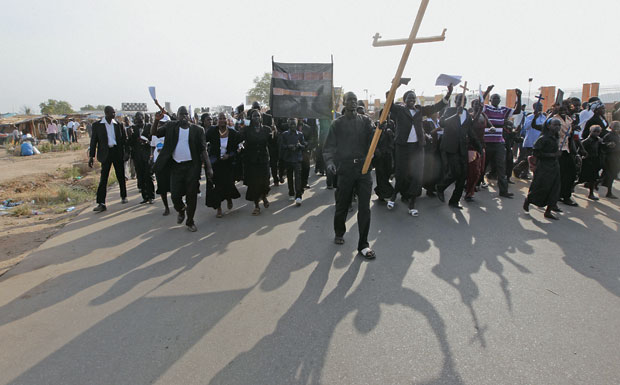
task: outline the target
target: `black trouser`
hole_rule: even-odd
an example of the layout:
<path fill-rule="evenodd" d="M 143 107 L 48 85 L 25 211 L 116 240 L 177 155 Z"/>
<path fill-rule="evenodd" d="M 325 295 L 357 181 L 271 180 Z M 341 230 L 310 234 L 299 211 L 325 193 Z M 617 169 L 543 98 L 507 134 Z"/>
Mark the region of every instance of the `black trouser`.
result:
<path fill-rule="evenodd" d="M 354 192 L 358 195 L 358 210 L 357 217 L 359 232 L 358 251 L 368 247 L 368 236 L 371 216 L 370 207 L 370 199 L 372 191 L 372 178 L 370 173 L 362 174 L 361 171 L 364 159 L 360 159 L 358 163 L 354 163 L 350 161 L 341 163 L 337 173 L 338 177 L 338 188 L 336 192 L 336 208 L 334 218 L 334 229 L 336 237 L 342 237 L 346 231 L 346 227 L 345 223 Z"/>
<path fill-rule="evenodd" d="M 186 225 L 191 226 L 194 222 L 194 218 L 197 202 L 197 196 L 199 188 L 199 179 L 200 171 L 196 172 L 195 165 L 192 161 L 177 163 L 172 160 L 170 181 L 171 197 L 175 210 L 179 213 L 185 210 L 186 214 Z M 183 205 L 182 197 L 185 196 L 187 206 Z"/>
<path fill-rule="evenodd" d="M 504 194 L 508 192 L 508 186 L 506 174 L 505 170 L 506 162 L 506 148 L 504 143 L 486 143 L 486 159 L 485 170 L 487 165 L 491 164 L 492 168 L 497 174 L 497 178 L 500 194 Z"/>
<path fill-rule="evenodd" d="M 570 153 L 566 151 L 562 151 L 561 155 L 559 159 L 560 169 L 560 182 L 561 186 L 560 191 L 560 199 L 565 200 L 571 199 L 574 183 L 576 176 L 576 166 L 574 158 Z"/>
<path fill-rule="evenodd" d="M 74 128 L 71 132 L 71 140 L 72 142 L 76 142 L 78 141 L 77 138 L 77 130 L 75 129 Z"/>
<path fill-rule="evenodd" d="M 395 159 L 396 173 L 396 180 L 394 194 L 391 200 L 395 200 L 399 192 L 404 198 L 410 199 L 410 202 L 414 202 L 417 197 L 421 195 L 421 191 L 423 182 L 424 160 L 424 147 L 416 143 L 408 143 L 405 145 L 396 145 Z"/>
<path fill-rule="evenodd" d="M 506 148 L 505 169 L 505 174 L 507 179 L 509 179 L 512 175 L 512 174 L 514 167 L 514 155 L 513 146 L 511 145 L 506 144 Z"/>
<path fill-rule="evenodd" d="M 280 178 L 280 181 L 283 182 L 284 178 L 285 174 L 286 176 L 287 174 L 286 162 L 284 160 L 280 159 L 278 162 L 278 174 Z"/>
<path fill-rule="evenodd" d="M 528 176 L 529 164 L 528 157 L 533 154 L 533 149 L 529 147 L 528 148 L 522 147 L 519 152 L 519 156 L 517 160 L 517 164 L 513 169 L 515 176 L 522 178 Z"/>
<path fill-rule="evenodd" d="M 48 134 L 47 133 L 47 137 L 49 142 L 54 144 L 55 146 L 56 142 L 56 134 L 52 133 Z"/>
<path fill-rule="evenodd" d="M 315 167 L 314 172 L 317 173 L 324 174 L 325 172 L 325 163 L 323 157 L 322 148 L 323 147 L 319 145 L 316 149 L 315 152 Z"/>
<path fill-rule="evenodd" d="M 337 188 L 337 175 L 333 174 L 328 170 L 326 170 L 326 183 L 327 187 L 333 187 Z"/>
<path fill-rule="evenodd" d="M 392 163 L 391 154 L 383 154 L 379 157 L 375 156 L 373 162 L 375 170 L 376 183 L 375 192 L 380 199 L 390 199 L 394 193 L 394 189 L 389 179 L 392 171 Z"/>
<path fill-rule="evenodd" d="M 450 184 L 455 183 L 455 187 L 452 195 L 449 201 L 450 204 L 457 204 L 462 196 L 467 176 L 467 156 L 462 156 L 461 154 L 445 153 L 445 157 L 447 161 L 447 172 L 438 186 L 439 191 L 443 192 Z"/>
<path fill-rule="evenodd" d="M 136 147 L 133 151 L 133 159 L 136 173 L 138 189 L 140 189 L 143 200 L 155 199 L 154 187 L 150 164 L 149 165 L 150 148 Z"/>
<path fill-rule="evenodd" d="M 274 184 L 279 183 L 280 175 L 282 175 L 278 173 L 279 169 L 278 165 L 279 155 L 277 147 L 271 146 L 268 147 L 268 148 L 270 159 L 270 169 L 271 177 L 273 178 Z"/>
<path fill-rule="evenodd" d="M 122 199 L 127 197 L 124 170 L 123 154 L 119 146 L 115 146 L 110 148 L 106 161 L 101 163 L 101 172 L 99 185 L 97 191 L 97 204 L 105 204 L 107 189 L 107 185 L 110 169 L 113 166 L 120 189 L 120 195 Z"/>
<path fill-rule="evenodd" d="M 303 190 L 304 186 L 301 179 L 302 167 L 301 162 L 286 162 L 288 188 L 289 192 L 289 196 L 293 196 L 296 198 L 301 198 L 303 194 Z"/>
<path fill-rule="evenodd" d="M 302 155 L 301 170 L 301 179 L 302 187 L 304 187 L 308 185 L 309 174 L 310 172 L 310 167 L 311 151 L 303 151 Z"/>

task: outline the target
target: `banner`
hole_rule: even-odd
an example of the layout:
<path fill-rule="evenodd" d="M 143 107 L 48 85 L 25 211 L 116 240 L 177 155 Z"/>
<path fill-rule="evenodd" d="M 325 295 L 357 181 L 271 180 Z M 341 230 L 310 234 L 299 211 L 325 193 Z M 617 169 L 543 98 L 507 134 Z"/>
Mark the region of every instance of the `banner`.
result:
<path fill-rule="evenodd" d="M 333 63 L 280 63 L 272 62 L 272 77 L 270 91 L 270 105 L 273 117 L 288 118 L 331 118 L 333 105 Z"/>

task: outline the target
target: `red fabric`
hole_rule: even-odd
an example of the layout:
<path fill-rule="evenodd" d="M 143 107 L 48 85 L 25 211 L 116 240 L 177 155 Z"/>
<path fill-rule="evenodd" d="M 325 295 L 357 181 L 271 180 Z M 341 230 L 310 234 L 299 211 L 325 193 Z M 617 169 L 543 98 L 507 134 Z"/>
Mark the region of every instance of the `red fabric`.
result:
<path fill-rule="evenodd" d="M 477 183 L 480 178 L 482 166 L 485 161 L 485 152 L 484 152 L 472 162 L 469 162 L 467 168 L 466 196 L 467 197 L 473 197 L 475 193 L 475 188 Z"/>

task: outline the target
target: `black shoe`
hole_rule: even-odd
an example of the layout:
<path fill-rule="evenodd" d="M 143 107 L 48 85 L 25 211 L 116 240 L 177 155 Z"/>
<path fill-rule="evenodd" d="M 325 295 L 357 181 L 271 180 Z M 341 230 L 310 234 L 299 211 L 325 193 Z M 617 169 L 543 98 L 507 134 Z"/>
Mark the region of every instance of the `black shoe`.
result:
<path fill-rule="evenodd" d="M 453 202 L 448 204 L 449 206 L 449 207 L 462 210 L 463 209 L 463 205 L 462 207 L 458 202 Z"/>
<path fill-rule="evenodd" d="M 570 198 L 561 200 L 563 203 L 569 206 L 576 207 L 578 206 L 578 204 Z"/>
<path fill-rule="evenodd" d="M 192 223 L 187 225 L 187 229 L 191 232 L 195 232 L 197 231 L 197 227 Z"/>
<path fill-rule="evenodd" d="M 438 199 L 442 202 L 445 202 L 445 197 L 443 189 L 442 191 L 437 185 L 435 188 Z"/>
<path fill-rule="evenodd" d="M 107 210 L 106 206 L 103 204 L 99 204 L 92 210 L 95 212 L 102 212 Z"/>
<path fill-rule="evenodd" d="M 436 195 L 436 193 L 435 192 L 430 190 L 426 190 L 426 195 L 429 197 L 435 197 Z"/>
<path fill-rule="evenodd" d="M 183 210 L 179 212 L 177 218 L 177 223 L 179 224 L 183 223 L 183 222 L 185 218 L 185 210 Z"/>
<path fill-rule="evenodd" d="M 147 199 L 143 199 L 140 203 L 140 204 L 144 204 L 149 202 L 149 200 Z"/>
<path fill-rule="evenodd" d="M 510 184 L 515 184 L 515 182 L 510 179 L 507 179 L 507 183 Z"/>
<path fill-rule="evenodd" d="M 474 198 L 470 196 L 466 196 L 465 199 L 466 202 L 474 202 Z"/>
<path fill-rule="evenodd" d="M 504 192 L 506 193 L 500 193 L 499 196 L 502 197 L 509 198 L 513 198 L 514 194 L 515 193 L 508 192 Z"/>
<path fill-rule="evenodd" d="M 161 215 L 166 216 L 168 216 L 170 213 L 170 209 L 167 207 L 166 206 L 164 213 Z"/>
<path fill-rule="evenodd" d="M 551 206 L 551 211 L 558 212 L 558 213 L 562 213 L 564 211 L 561 209 L 556 205 L 552 207 Z"/>
<path fill-rule="evenodd" d="M 122 204 L 124 204 L 128 203 L 128 199 L 126 198 L 122 198 L 121 201 Z"/>

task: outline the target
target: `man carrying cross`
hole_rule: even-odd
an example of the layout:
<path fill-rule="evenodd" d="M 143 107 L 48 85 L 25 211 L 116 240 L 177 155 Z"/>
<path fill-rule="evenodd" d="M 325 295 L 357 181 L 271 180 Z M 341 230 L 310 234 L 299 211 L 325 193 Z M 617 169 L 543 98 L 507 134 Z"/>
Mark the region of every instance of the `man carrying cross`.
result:
<path fill-rule="evenodd" d="M 450 83 L 446 97 L 432 106 L 422 106 L 416 105 L 416 95 L 414 91 L 410 90 L 403 95 L 404 105 L 392 104 L 390 113 L 396 124 L 395 143 L 395 168 L 396 184 L 394 193 L 387 203 L 387 209 L 393 209 L 399 192 L 403 199 L 408 201 L 409 215 L 418 216 L 418 211 L 415 207 L 416 199 L 420 195 L 423 181 L 424 159 L 424 146 L 427 139 L 423 129 L 423 116 L 430 116 L 434 113 L 438 112 L 448 105 L 448 101 L 453 91 L 453 87 Z"/>

